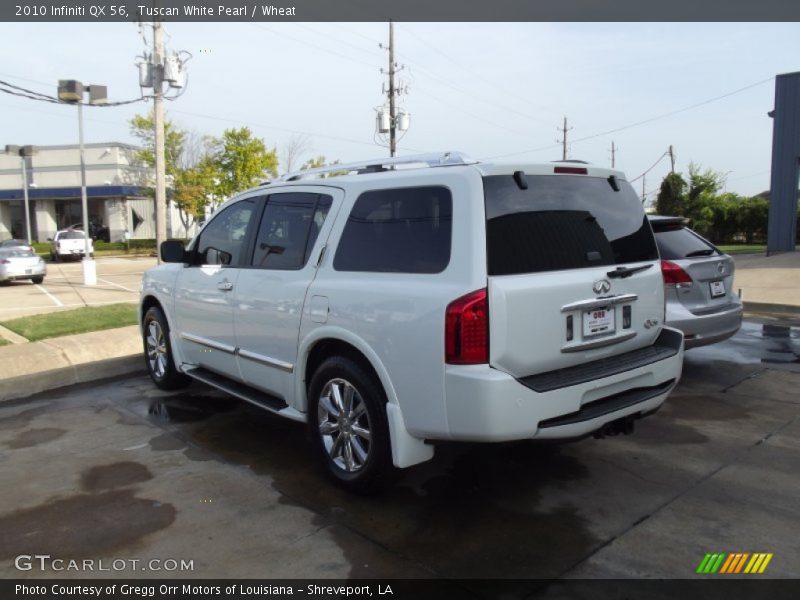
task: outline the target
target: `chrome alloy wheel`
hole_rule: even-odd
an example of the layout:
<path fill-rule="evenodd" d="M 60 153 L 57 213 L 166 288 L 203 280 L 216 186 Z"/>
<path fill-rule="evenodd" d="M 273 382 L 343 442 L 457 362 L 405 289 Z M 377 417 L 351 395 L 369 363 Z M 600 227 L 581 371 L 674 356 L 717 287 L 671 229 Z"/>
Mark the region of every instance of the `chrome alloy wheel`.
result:
<path fill-rule="evenodd" d="M 166 342 L 163 330 L 161 326 L 157 320 L 153 320 L 148 323 L 146 342 L 148 363 L 152 372 L 156 379 L 161 379 L 165 376 L 167 367 L 167 351 Z"/>
<path fill-rule="evenodd" d="M 365 403 L 353 385 L 343 379 L 336 378 L 326 383 L 319 397 L 318 412 L 319 431 L 324 447 L 332 461 L 340 468 L 349 473 L 356 472 L 363 468 L 369 458 L 371 445 L 371 426 Z"/>

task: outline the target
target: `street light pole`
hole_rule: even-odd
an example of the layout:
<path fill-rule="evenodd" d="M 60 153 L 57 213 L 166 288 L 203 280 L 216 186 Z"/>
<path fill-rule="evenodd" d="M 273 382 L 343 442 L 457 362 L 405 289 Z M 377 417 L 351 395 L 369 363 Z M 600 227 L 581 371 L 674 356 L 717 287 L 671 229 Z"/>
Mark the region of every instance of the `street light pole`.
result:
<path fill-rule="evenodd" d="M 74 80 L 60 80 L 58 87 L 58 96 L 61 101 L 77 104 L 78 112 L 79 138 L 80 167 L 81 177 L 81 192 L 84 234 L 85 238 L 85 249 L 82 263 L 83 271 L 83 284 L 89 286 L 97 285 L 96 265 L 91 255 L 91 241 L 89 227 L 88 204 L 86 182 L 84 144 L 82 107 L 85 91 L 89 91 L 89 104 L 100 104 L 105 102 L 107 97 L 105 86 L 97 85 L 84 86 L 81 82 Z"/>
<path fill-rule="evenodd" d="M 82 102 L 78 102 L 79 144 L 81 183 L 81 194 L 84 236 L 85 236 L 85 248 L 83 260 L 82 262 L 84 285 L 96 285 L 97 281 L 96 276 L 96 264 L 91 256 L 90 247 L 91 243 L 88 214 L 88 203 L 86 183 L 85 160 L 83 122 Z"/>
<path fill-rule="evenodd" d="M 27 239 L 28 245 L 32 245 L 31 225 L 30 220 L 29 199 L 27 179 L 26 159 L 21 150 L 20 155 L 22 171 L 24 202 L 24 209 Z"/>
<path fill-rule="evenodd" d="M 33 146 L 26 146 L 6 145 L 5 150 L 6 154 L 15 155 L 19 157 L 21 161 L 21 171 L 23 186 L 24 208 L 26 231 L 27 241 L 29 245 L 32 243 L 32 237 L 30 219 L 29 200 L 27 179 L 26 156 L 33 156 L 35 151 Z"/>

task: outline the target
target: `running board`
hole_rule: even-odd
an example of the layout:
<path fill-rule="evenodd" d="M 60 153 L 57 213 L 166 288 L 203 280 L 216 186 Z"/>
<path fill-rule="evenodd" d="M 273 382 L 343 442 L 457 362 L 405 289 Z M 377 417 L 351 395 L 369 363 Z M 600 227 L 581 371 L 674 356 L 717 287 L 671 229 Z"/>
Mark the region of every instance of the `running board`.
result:
<path fill-rule="evenodd" d="M 184 371 L 185 374 L 195 379 L 220 390 L 271 412 L 278 413 L 288 408 L 286 402 L 281 399 L 225 377 L 201 367 L 195 367 Z"/>

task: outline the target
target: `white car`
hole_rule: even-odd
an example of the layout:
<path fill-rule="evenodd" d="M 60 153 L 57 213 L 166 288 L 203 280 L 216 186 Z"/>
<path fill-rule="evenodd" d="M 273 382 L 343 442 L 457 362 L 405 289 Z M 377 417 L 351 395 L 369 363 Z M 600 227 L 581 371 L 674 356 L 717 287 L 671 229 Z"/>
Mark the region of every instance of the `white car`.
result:
<path fill-rule="evenodd" d="M 59 262 L 69 257 L 81 258 L 85 256 L 86 248 L 86 236 L 84 232 L 80 230 L 70 229 L 58 230 L 55 235 L 51 240 L 51 245 L 50 256 L 52 261 Z M 89 248 L 90 256 L 93 256 L 94 251 L 93 242 L 89 239 Z"/>
<path fill-rule="evenodd" d="M 334 167 L 299 172 L 234 197 L 218 209 L 186 249 L 178 242 L 165 242 L 160 249 L 163 264 L 144 273 L 140 314 L 147 368 L 157 387 L 173 390 L 197 379 L 289 419 L 309 423 L 316 452 L 335 482 L 364 492 L 382 486 L 396 467 L 403 468 L 431 459 L 438 440 L 497 442 L 527 439 L 559 439 L 631 432 L 633 421 L 657 410 L 680 379 L 683 354 L 683 334 L 664 325 L 664 290 L 657 248 L 638 197 L 621 172 L 571 162 L 505 165 L 474 162 L 454 152 L 334 166 L 348 175 L 318 179 Z"/>
<path fill-rule="evenodd" d="M 20 280 L 29 279 L 35 284 L 42 283 L 46 274 L 46 263 L 28 246 L 9 246 L 5 247 L 0 247 L 0 283 L 9 282 L 15 280 Z"/>

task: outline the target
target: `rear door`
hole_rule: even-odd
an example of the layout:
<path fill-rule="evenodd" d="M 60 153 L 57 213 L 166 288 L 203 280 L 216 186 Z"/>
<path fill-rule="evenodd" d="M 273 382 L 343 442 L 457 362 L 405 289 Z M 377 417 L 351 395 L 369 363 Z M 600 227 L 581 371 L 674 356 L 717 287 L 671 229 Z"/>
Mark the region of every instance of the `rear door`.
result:
<path fill-rule="evenodd" d="M 487 229 L 487 256 L 490 323 L 490 364 L 519 378 L 576 364 L 653 344 L 663 318 L 663 285 L 655 241 L 638 197 L 627 182 L 614 178 L 558 174 L 526 176 L 527 189 L 511 175 L 484 176 Z"/>
<path fill-rule="evenodd" d="M 315 186 L 272 192 L 268 197 L 255 236 L 252 254 L 239 275 L 235 293 L 234 320 L 240 372 L 246 383 L 291 402 L 294 389 L 294 372 L 297 355 L 299 329 L 307 290 L 315 277 L 318 263 L 333 220 L 327 216 L 339 208 L 343 194 L 339 189 Z"/>

